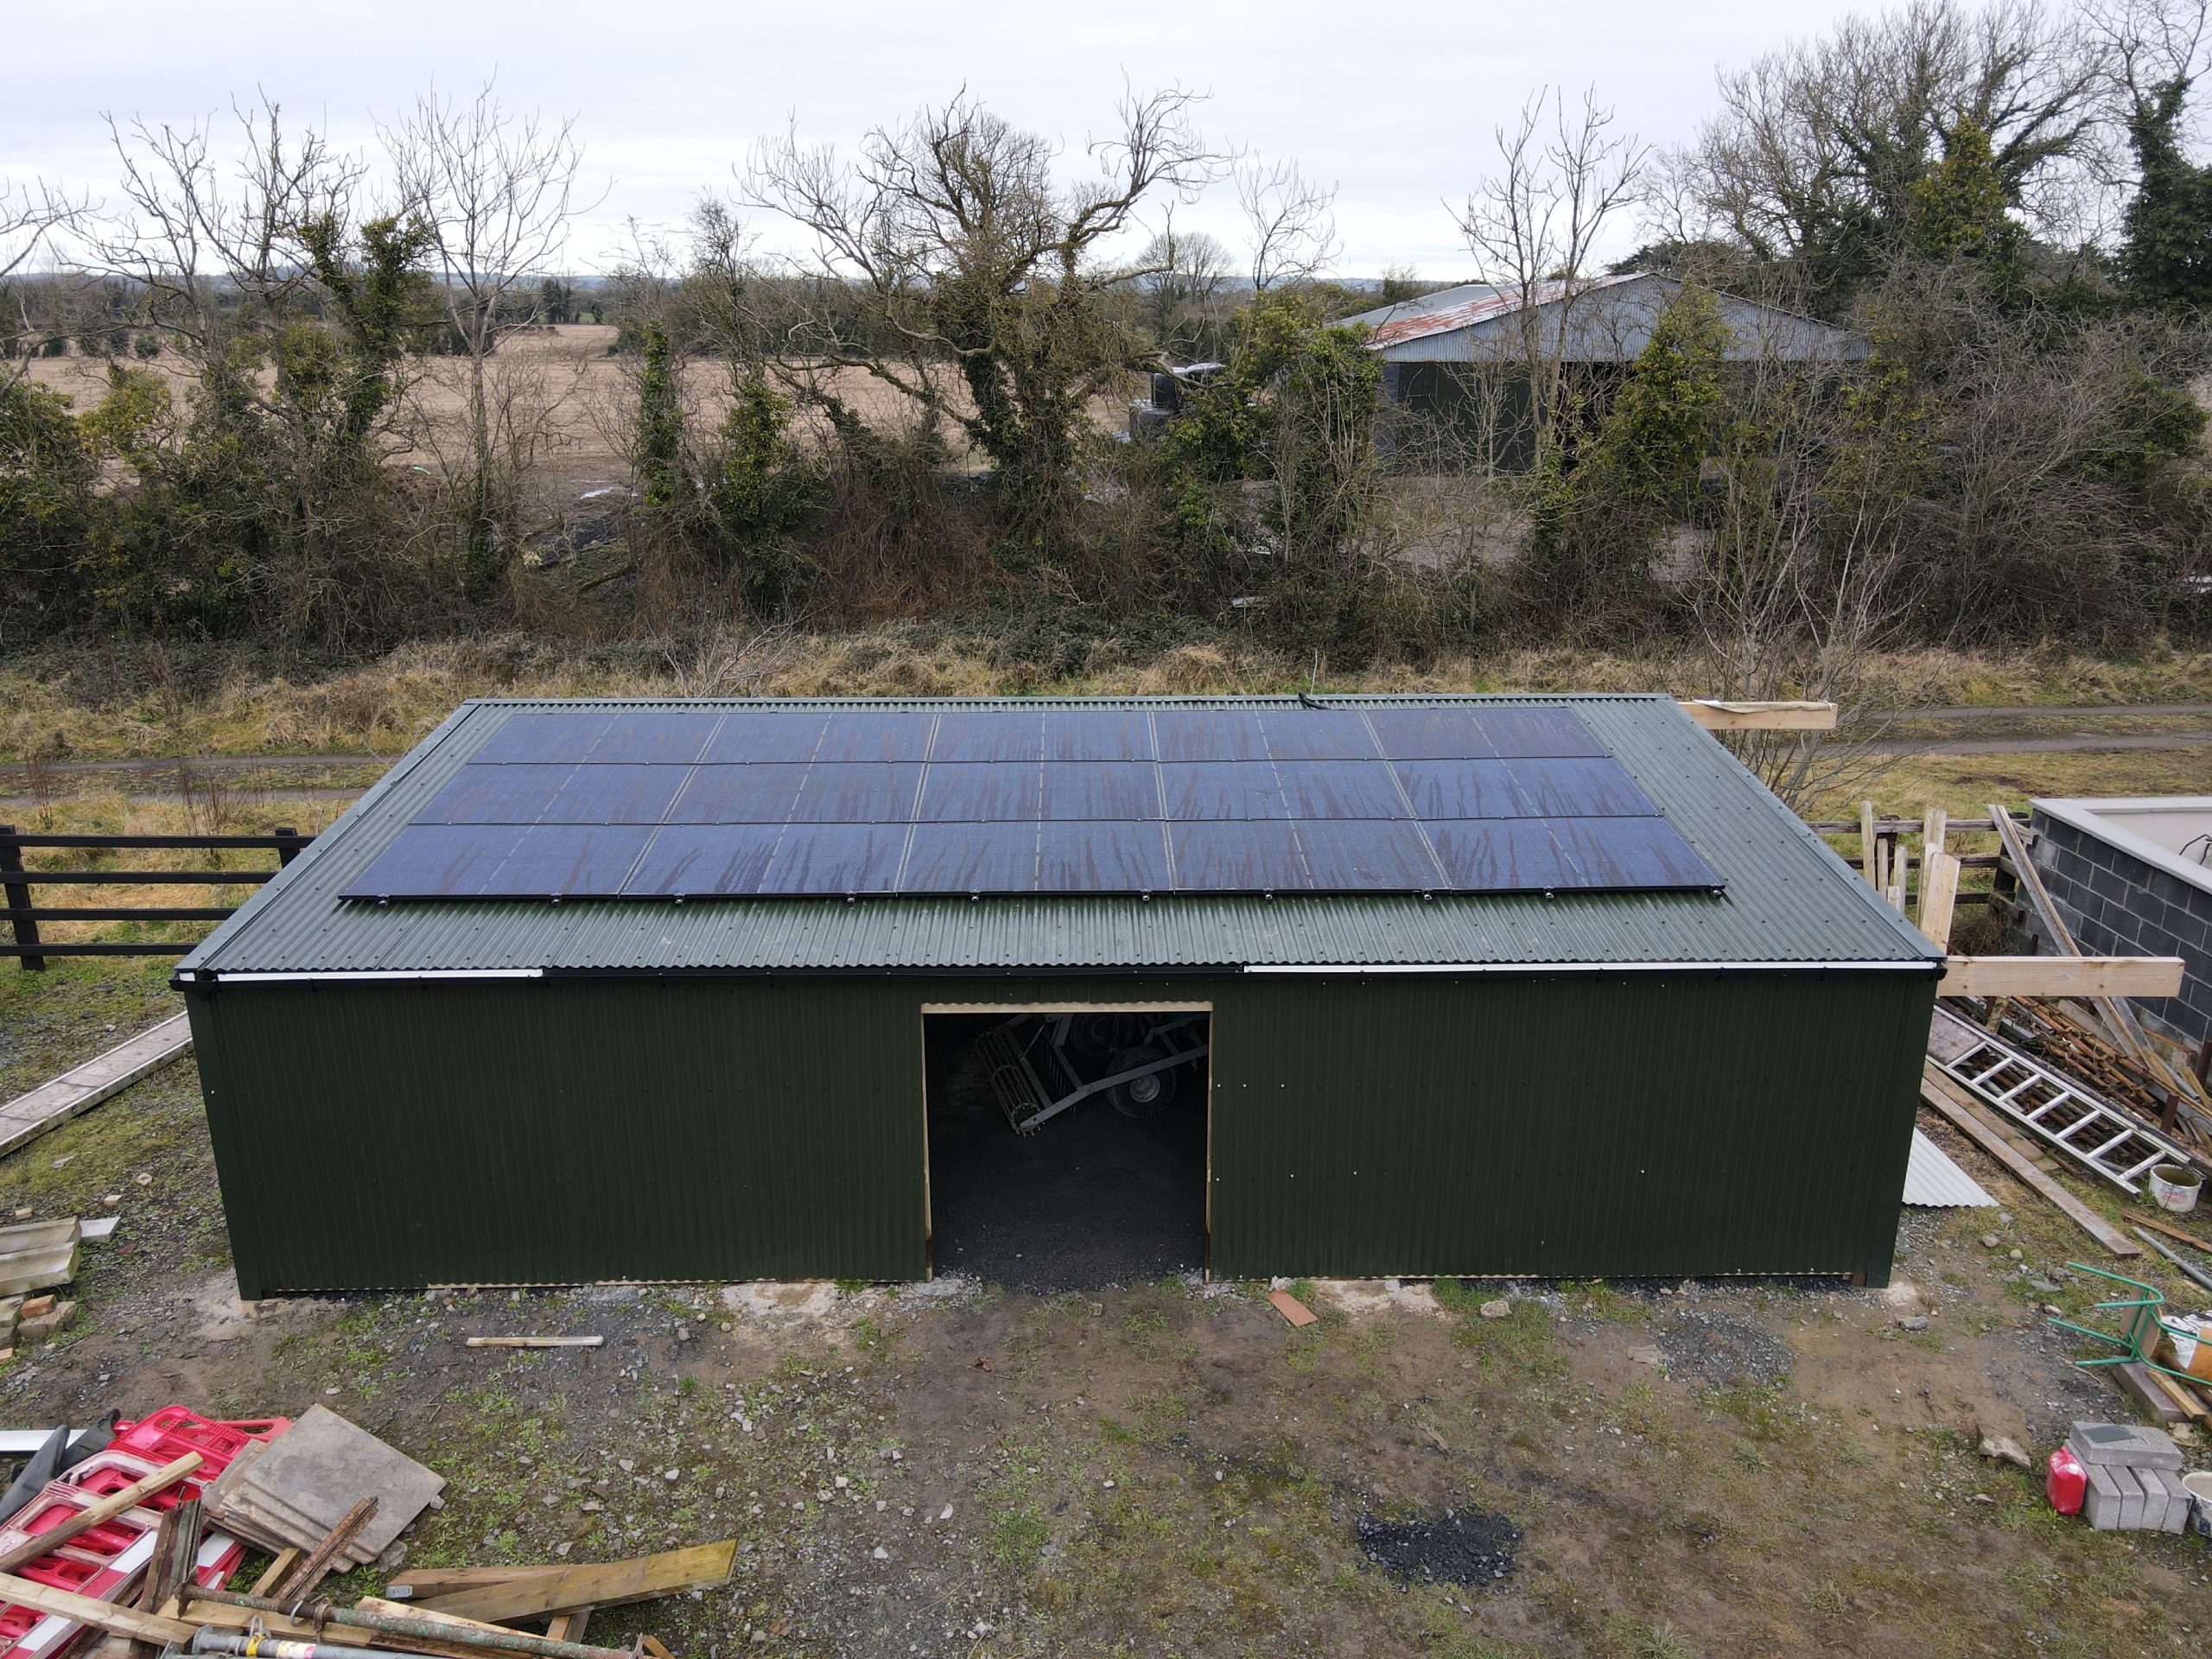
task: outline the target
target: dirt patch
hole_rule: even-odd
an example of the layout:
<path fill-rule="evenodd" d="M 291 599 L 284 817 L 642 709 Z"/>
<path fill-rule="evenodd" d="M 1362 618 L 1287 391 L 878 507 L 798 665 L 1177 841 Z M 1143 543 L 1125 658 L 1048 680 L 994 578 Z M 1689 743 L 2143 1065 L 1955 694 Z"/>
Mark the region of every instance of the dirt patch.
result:
<path fill-rule="evenodd" d="M 1439 1518 L 1407 1522 L 1387 1522 L 1363 1514 L 1356 1530 L 1362 1552 L 1403 1584 L 1417 1580 L 1493 1589 L 1501 1586 L 1515 1570 L 1524 1531 L 1508 1519 L 1471 1506 L 1446 1510 Z"/>
<path fill-rule="evenodd" d="M 0 1367 L 0 1419 L 37 1426 L 183 1402 L 226 1417 L 333 1407 L 448 1478 L 447 1505 L 410 1531 L 409 1561 L 423 1566 L 609 1560 L 721 1536 L 738 1540 L 741 1567 L 729 1586 L 595 1618 L 592 1635 L 616 1647 L 648 1630 L 686 1659 L 758 1652 L 772 1659 L 1036 1659 L 1096 1653 L 1239 1659 L 1255 1652 L 1627 1658 L 1640 1653 L 2183 1653 L 2212 1623 L 2202 1539 L 2098 1534 L 2051 1517 L 2035 1477 L 1979 1458 L 1980 1433 L 2010 1433 L 2039 1455 L 2077 1418 L 2125 1415 L 2122 1401 L 2042 1313 L 2047 1301 L 2093 1325 L 2096 1291 L 2063 1267 L 2082 1239 L 1968 1147 L 1957 1154 L 2005 1209 L 1904 1217 L 1898 1264 L 1929 1325 L 1904 1329 L 1904 1301 L 1836 1283 L 1312 1285 L 1319 1323 L 1293 1330 L 1251 1285 L 1152 1282 L 1128 1290 L 1038 1297 L 976 1284 L 664 1286 L 304 1298 L 240 1309 L 232 1300 L 211 1159 L 188 1063 L 149 1080 L 0 1165 L 0 1192 L 51 1216 L 123 1194 L 116 1243 L 87 1251 L 79 1328 Z M 537 1353 L 467 1348 L 470 1334 L 600 1334 L 603 1348 Z M 371 1568 L 334 1586 L 359 1594 L 382 1588 Z M 1664 1368 L 1630 1357 L 1665 1337 Z M 1478 1313 L 1504 1291 L 1507 1318 Z"/>

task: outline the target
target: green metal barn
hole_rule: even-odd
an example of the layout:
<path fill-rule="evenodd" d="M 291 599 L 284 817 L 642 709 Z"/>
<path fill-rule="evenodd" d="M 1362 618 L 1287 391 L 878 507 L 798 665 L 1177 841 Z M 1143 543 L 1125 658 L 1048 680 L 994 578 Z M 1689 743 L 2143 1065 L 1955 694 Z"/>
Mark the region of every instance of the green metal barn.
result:
<path fill-rule="evenodd" d="M 1096 1278 L 1181 1266 L 1219 1276 L 1888 1274 L 1940 955 L 1669 697 L 1614 696 L 831 702 L 474 702 L 461 708 L 181 965 L 242 1295 L 474 1283 L 922 1277 L 954 1268 L 1020 1283 L 1025 1262 Z"/>

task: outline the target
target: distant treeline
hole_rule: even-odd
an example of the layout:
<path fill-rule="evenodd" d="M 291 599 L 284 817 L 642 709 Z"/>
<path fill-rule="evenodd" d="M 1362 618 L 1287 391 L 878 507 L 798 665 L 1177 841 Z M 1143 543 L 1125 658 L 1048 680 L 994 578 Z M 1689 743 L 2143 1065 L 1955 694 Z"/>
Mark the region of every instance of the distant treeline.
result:
<path fill-rule="evenodd" d="M 2145 1 L 2092 15 L 1931 2 L 1840 26 L 1721 77 L 1715 111 L 1690 144 L 1654 153 L 1595 104 L 1539 94 L 1471 175 L 1460 222 L 1471 273 L 1510 291 L 1560 280 L 1562 296 L 1471 365 L 1448 417 L 1385 404 L 1378 360 L 1344 316 L 1435 286 L 1402 270 L 1376 288 L 1336 280 L 1332 191 L 1204 135 L 1190 95 L 1131 96 L 1088 172 L 964 95 L 874 130 L 853 157 L 767 139 L 740 162 L 740 188 L 585 290 L 562 277 L 582 149 L 572 131 L 476 99 L 427 99 L 386 130 L 377 169 L 257 109 L 231 135 L 140 125 L 122 136 L 125 198 L 90 211 L 61 191 L 8 199 L 0 300 L 0 538 L 10 639 L 86 627 L 260 638 L 342 652 L 497 620 L 550 629 L 655 632 L 749 616 L 830 623 L 955 610 L 1073 636 L 1138 617 L 1259 635 L 1324 663 L 1405 657 L 1521 638 L 1692 640 L 1738 695 L 1848 695 L 1869 652 L 1901 641 L 2061 640 L 2120 648 L 2212 625 L 2200 378 L 2212 365 L 2212 177 L 2183 142 L 2203 51 L 2202 11 Z M 613 326 L 620 394 L 594 414 L 634 488 L 589 536 L 547 491 L 556 392 L 518 333 L 586 320 Z M 1600 373 L 1565 359 L 1558 338 L 1625 226 L 1645 245 L 1611 269 L 1659 271 L 1681 289 L 1642 355 Z M 1751 360 L 1719 321 L 1718 293 L 1744 295 L 1858 330 L 1863 362 Z M 1247 231 L 1238 245 L 1173 227 L 1171 208 L 1199 190 L 1233 192 Z M 1223 365 L 1180 386 L 1175 416 L 1120 429 L 1149 371 L 1198 359 Z M 71 404 L 37 383 L 38 353 L 105 358 L 103 396 Z M 764 255 L 755 226 L 780 223 L 804 257 Z"/>

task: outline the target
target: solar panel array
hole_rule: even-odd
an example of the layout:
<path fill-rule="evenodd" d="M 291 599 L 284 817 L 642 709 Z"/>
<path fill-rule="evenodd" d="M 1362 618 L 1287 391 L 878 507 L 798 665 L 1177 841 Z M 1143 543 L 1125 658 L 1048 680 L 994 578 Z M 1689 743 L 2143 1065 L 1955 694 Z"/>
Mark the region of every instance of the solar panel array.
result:
<path fill-rule="evenodd" d="M 1722 885 L 1573 709 L 1562 706 L 1336 706 L 1317 707 L 894 710 L 863 708 L 514 713 L 346 890 L 360 899 L 1439 892 L 1717 889 Z"/>

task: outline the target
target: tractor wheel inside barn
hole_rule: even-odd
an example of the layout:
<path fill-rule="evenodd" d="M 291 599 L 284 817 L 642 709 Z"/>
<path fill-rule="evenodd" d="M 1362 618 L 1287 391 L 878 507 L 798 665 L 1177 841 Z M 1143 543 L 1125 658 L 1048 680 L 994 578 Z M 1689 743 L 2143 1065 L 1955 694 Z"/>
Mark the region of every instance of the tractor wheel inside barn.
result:
<path fill-rule="evenodd" d="M 1170 1067 L 1115 1084 L 1108 1091 L 1114 1109 L 1129 1118 L 1145 1118 L 1157 1115 L 1173 1103 L 1178 1092 L 1177 1071 Z M 1148 1046 L 1119 1051 L 1111 1061 L 1111 1071 L 1117 1072 L 1160 1061 L 1166 1057 L 1161 1050 Z"/>

